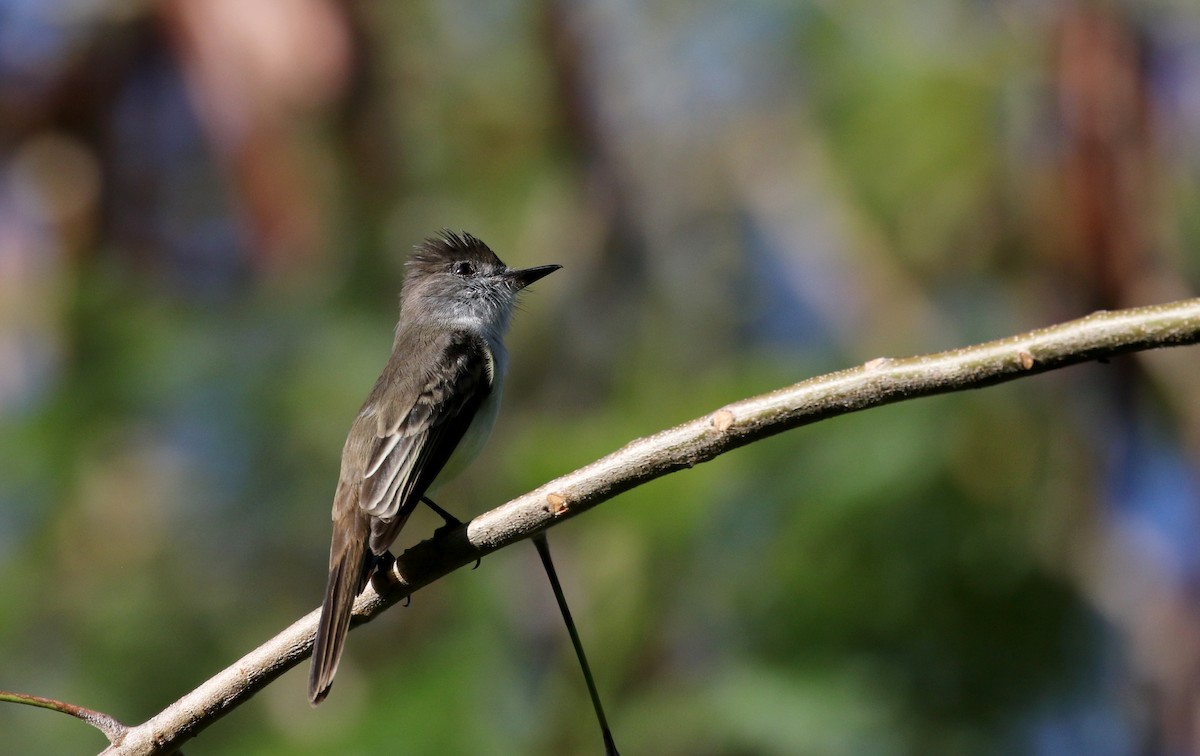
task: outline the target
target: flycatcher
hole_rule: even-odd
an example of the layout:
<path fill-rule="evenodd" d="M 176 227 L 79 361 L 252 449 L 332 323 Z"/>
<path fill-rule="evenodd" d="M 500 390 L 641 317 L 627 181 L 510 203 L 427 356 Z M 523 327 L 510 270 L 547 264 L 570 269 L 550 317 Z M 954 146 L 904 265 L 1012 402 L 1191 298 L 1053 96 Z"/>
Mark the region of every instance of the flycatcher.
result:
<path fill-rule="evenodd" d="M 446 232 L 419 245 L 409 261 L 400 297 L 400 316 L 389 361 L 353 423 L 344 447 L 340 474 L 332 510 L 333 529 L 328 580 L 314 646 L 308 693 L 313 705 L 327 696 L 343 649 L 355 598 L 365 587 L 381 557 L 386 554 L 418 503 L 438 486 L 462 470 L 482 449 L 497 416 L 507 362 L 503 339 L 520 290 L 562 266 L 546 265 L 521 269 L 508 268 L 483 242 L 465 233 Z"/>

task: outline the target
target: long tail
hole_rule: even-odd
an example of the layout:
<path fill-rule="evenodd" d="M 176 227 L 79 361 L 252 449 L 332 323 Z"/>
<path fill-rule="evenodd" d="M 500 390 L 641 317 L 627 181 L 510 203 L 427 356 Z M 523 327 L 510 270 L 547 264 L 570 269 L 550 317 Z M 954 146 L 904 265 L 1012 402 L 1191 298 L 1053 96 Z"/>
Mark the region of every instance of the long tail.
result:
<path fill-rule="evenodd" d="M 309 698 L 313 705 L 319 704 L 327 695 L 337 670 L 349 627 L 354 600 L 364 587 L 369 567 L 365 557 L 368 528 L 366 518 L 355 513 L 334 523 L 330 559 L 330 570 L 313 650 L 309 681 Z"/>

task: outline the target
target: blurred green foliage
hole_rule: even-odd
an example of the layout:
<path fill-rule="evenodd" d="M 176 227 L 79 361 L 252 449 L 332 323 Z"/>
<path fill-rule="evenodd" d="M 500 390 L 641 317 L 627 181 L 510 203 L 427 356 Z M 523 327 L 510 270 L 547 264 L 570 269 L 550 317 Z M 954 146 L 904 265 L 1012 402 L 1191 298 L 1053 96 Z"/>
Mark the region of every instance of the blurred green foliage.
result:
<path fill-rule="evenodd" d="M 138 235 L 98 213 L 83 241 L 58 228 L 55 275 L 9 291 L 15 303 L 42 296 L 47 314 L 24 337 L 47 345 L 49 368 L 30 387 L 0 395 L 0 686 L 95 707 L 132 724 L 145 719 L 318 604 L 325 578 L 329 511 L 344 433 L 388 354 L 406 249 L 441 227 L 466 228 L 490 242 L 509 264 L 564 263 L 565 270 L 529 295 L 513 329 L 507 402 L 491 444 L 438 499 L 464 517 L 604 455 L 629 441 L 736 400 L 877 356 L 948 348 L 1081 313 L 1062 261 L 1042 257 L 1063 235 L 1039 223 L 1037 206 L 1058 160 L 1038 121 L 1058 18 L 1018 3 L 668 4 L 657 10 L 621 3 L 329 3 L 354 57 L 341 97 L 287 115 L 271 143 L 295 147 L 276 193 L 290 187 L 313 203 L 299 226 L 314 249 L 267 245 L 263 187 L 245 181 L 209 119 L 203 87 L 187 90 L 209 143 L 161 156 L 161 182 L 184 188 L 176 221 L 193 237 L 236 227 L 236 260 L 138 252 Z M 655 754 L 1122 753 L 1157 728 L 1121 706 L 1135 677 L 1120 627 L 1079 557 L 1106 519 L 1107 436 L 1128 404 L 1182 432 L 1193 401 L 1161 389 L 1150 400 L 1122 403 L 1130 364 L 1098 365 L 963 395 L 920 400 L 804 427 L 627 493 L 550 534 L 623 753 Z M 187 754 L 597 754 L 601 749 L 582 682 L 532 547 L 506 549 L 355 632 L 328 702 L 312 710 L 297 669 L 187 745 Z M 214 35 L 199 19 L 150 10 L 70 31 L 132 52 L 112 92 L 145 85 L 146 70 L 183 87 L 206 69 L 160 27 Z M 1154 189 L 1190 212 L 1160 210 L 1170 281 L 1195 287 L 1197 164 L 1167 159 Z M 100 751 L 98 734 L 58 714 L 0 705 L 0 753 L 55 754 Z M 118 180 L 127 155 L 90 140 L 115 190 L 157 219 L 152 190 Z M 95 96 L 95 129 L 120 132 L 123 97 Z M 428 537 L 436 519 L 416 515 L 398 546 Z M 1154 19 L 1198 13 L 1166 3 Z M 197 163 L 223 180 L 195 183 Z"/>

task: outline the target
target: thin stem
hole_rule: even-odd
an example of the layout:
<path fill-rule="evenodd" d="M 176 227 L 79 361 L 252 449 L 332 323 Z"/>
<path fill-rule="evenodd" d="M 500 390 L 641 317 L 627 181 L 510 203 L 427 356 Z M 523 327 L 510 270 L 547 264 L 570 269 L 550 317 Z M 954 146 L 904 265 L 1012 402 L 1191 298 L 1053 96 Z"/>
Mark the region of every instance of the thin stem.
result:
<path fill-rule="evenodd" d="M 34 695 L 5 691 L 0 691 L 0 701 L 16 703 L 57 711 L 77 718 L 95 727 L 105 735 L 111 744 L 117 744 L 130 728 L 108 714 L 74 704 Z"/>
<path fill-rule="evenodd" d="M 602 734 L 605 746 L 606 756 L 619 756 L 601 702 L 597 688 L 578 633 L 553 563 L 547 539 L 544 532 L 532 536 L 532 540 L 537 550 L 549 580 L 580 665 Z"/>

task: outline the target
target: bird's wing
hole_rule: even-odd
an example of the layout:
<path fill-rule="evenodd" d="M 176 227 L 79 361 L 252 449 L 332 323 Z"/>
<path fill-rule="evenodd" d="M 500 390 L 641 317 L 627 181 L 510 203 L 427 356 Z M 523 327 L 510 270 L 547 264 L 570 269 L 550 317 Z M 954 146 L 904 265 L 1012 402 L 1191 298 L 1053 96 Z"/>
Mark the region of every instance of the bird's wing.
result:
<path fill-rule="evenodd" d="M 468 332 L 452 332 L 430 351 L 437 356 L 420 384 L 405 392 L 413 397 L 388 403 L 386 396 L 375 405 L 377 435 L 365 468 L 359 505 L 366 514 L 381 520 L 392 520 L 403 512 L 407 515 L 436 478 L 471 424 L 480 406 L 492 390 L 494 363 L 490 348 L 482 338 Z M 395 412 L 391 418 L 387 415 L 389 408 Z"/>

